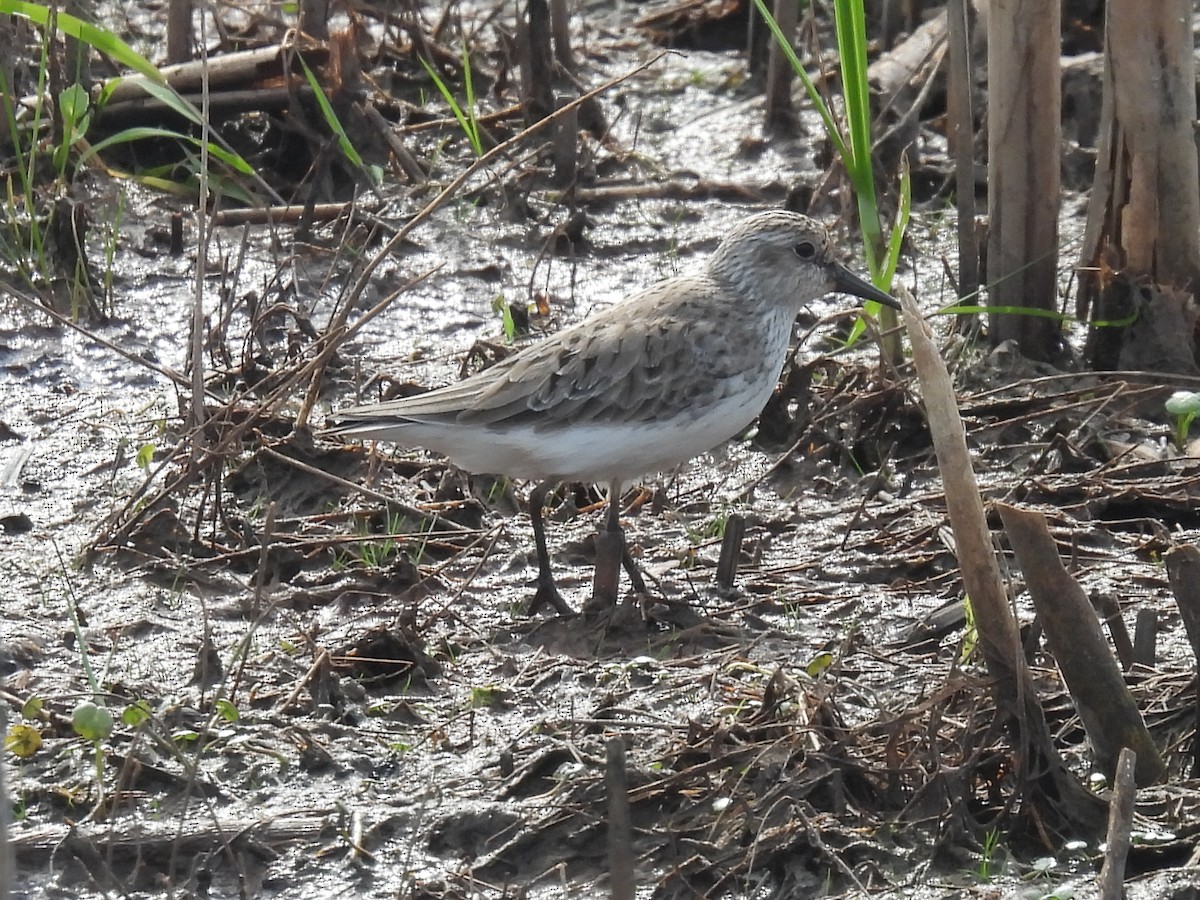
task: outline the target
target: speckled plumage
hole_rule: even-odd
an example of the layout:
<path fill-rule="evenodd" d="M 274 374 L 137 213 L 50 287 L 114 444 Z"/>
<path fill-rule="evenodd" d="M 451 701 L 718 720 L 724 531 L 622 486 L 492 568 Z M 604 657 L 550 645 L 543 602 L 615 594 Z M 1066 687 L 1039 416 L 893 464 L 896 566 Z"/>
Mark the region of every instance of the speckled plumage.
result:
<path fill-rule="evenodd" d="M 891 299 L 855 278 L 829 256 L 828 235 L 818 223 L 798 214 L 776 211 L 752 215 L 726 236 L 701 273 L 664 280 L 458 383 L 412 397 L 340 410 L 336 415 L 336 434 L 422 446 L 444 454 L 466 470 L 545 480 L 611 482 L 674 466 L 734 436 L 751 422 L 768 400 L 786 357 L 793 319 L 804 304 L 840 286 L 885 302 Z M 810 259 L 798 256 L 800 246 L 812 251 Z"/>

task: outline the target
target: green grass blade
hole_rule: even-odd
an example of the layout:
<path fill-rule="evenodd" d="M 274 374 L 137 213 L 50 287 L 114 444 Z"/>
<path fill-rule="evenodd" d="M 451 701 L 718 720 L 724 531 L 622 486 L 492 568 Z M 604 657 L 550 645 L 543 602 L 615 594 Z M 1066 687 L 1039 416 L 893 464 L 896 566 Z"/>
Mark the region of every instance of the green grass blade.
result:
<path fill-rule="evenodd" d="M 150 126 L 141 126 L 126 129 L 89 147 L 81 156 L 81 163 L 111 146 L 151 138 L 165 138 L 187 142 L 198 148 L 202 145 L 200 139 L 166 128 Z M 211 155 L 242 175 L 254 176 L 254 170 L 240 155 L 230 152 L 210 143 L 208 150 Z"/>
<path fill-rule="evenodd" d="M 198 126 L 202 126 L 203 122 L 200 112 L 167 84 L 152 80 L 138 80 L 137 84 L 143 91 L 183 118 Z M 98 101 L 98 105 L 103 106 L 112 90 L 118 84 L 127 79 L 117 78 L 106 83 Z"/>
<path fill-rule="evenodd" d="M 298 59 L 327 125 L 336 136 L 342 153 L 352 164 L 361 169 L 366 168 L 363 160 L 346 133 L 341 122 L 325 94 L 322 86 L 301 55 L 296 55 Z"/>
<path fill-rule="evenodd" d="M 1016 315 L 1052 319 L 1062 323 L 1075 323 L 1079 321 L 1076 317 L 1054 310 L 1017 306 L 988 306 L 977 304 L 968 304 L 956 303 L 937 309 L 935 315 L 960 315 L 983 314 Z M 1113 320 L 1091 320 L 1087 324 L 1094 327 L 1127 327 L 1137 321 L 1139 314 L 1135 312 L 1129 316 Z"/>
<path fill-rule="evenodd" d="M 835 24 L 847 117 L 850 134 L 850 159 L 845 161 L 857 190 L 869 189 L 873 196 L 873 186 L 870 182 L 871 169 L 870 150 L 870 110 L 867 86 L 867 72 L 865 28 L 862 0 L 834 0 Z"/>
<path fill-rule="evenodd" d="M 882 225 L 879 215 L 873 173 L 869 85 L 867 77 L 865 18 L 862 0 L 834 0 L 835 23 L 850 145 L 850 157 L 843 160 L 855 192 L 868 267 L 877 284 L 882 269 L 885 250 Z"/>
<path fill-rule="evenodd" d="M 479 125 L 476 115 L 476 104 L 469 55 L 465 42 L 462 48 L 462 61 L 464 76 L 464 85 L 466 97 L 466 115 L 469 121 L 470 129 L 468 133 L 468 138 L 476 154 L 481 156 L 484 152 L 480 135 Z"/>
<path fill-rule="evenodd" d="M 475 151 L 478 155 L 482 155 L 481 148 L 478 144 L 478 137 L 473 132 L 471 123 L 458 102 L 443 80 L 429 62 L 419 56 L 418 58 L 422 65 L 449 106 L 461 129 Z"/>
<path fill-rule="evenodd" d="M 911 177 L 907 154 L 902 156 L 900 165 L 899 202 L 896 220 L 890 233 L 882 282 L 890 288 L 897 268 L 904 235 L 910 219 L 911 209 Z"/>

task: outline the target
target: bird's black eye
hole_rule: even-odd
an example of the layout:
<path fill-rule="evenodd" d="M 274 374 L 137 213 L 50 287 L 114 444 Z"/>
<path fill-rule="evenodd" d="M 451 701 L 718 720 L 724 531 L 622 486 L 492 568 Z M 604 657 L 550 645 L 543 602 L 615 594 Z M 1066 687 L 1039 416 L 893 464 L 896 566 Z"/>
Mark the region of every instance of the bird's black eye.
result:
<path fill-rule="evenodd" d="M 811 260 L 817 255 L 817 249 L 815 244 L 810 241 L 801 241 L 794 246 L 794 251 L 799 258 L 803 260 Z"/>

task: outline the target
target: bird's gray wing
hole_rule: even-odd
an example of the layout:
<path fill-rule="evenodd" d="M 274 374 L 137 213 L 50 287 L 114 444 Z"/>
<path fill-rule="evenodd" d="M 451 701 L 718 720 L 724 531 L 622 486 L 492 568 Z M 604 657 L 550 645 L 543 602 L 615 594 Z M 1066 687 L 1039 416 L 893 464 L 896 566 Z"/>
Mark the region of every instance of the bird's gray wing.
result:
<path fill-rule="evenodd" d="M 441 424 L 565 424 L 612 420 L 647 421 L 706 399 L 702 395 L 713 390 L 711 377 L 695 378 L 704 369 L 715 370 L 744 364 L 714 355 L 715 344 L 729 339 L 728 322 L 713 321 L 711 303 L 702 302 L 701 293 L 714 287 L 704 278 L 679 278 L 661 283 L 529 347 L 460 382 L 416 396 L 338 411 L 335 417 L 344 422 L 393 418 Z"/>

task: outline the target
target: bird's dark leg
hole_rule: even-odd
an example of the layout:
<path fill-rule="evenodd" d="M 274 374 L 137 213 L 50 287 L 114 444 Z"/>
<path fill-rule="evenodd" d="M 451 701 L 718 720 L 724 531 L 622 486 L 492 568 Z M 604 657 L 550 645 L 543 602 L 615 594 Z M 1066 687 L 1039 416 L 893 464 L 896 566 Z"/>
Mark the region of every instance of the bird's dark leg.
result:
<path fill-rule="evenodd" d="M 528 500 L 530 516 L 535 539 L 538 565 L 537 589 L 529 608 L 529 614 L 534 614 L 544 605 L 551 605 L 560 615 L 571 615 L 575 613 L 562 597 L 558 590 L 553 577 L 546 540 L 543 513 L 546 496 L 555 485 L 554 481 L 537 484 L 530 492 Z"/>
<path fill-rule="evenodd" d="M 621 561 L 635 592 L 639 594 L 647 594 L 647 589 L 641 574 L 629 552 L 628 545 L 619 521 L 620 501 L 620 493 L 619 486 L 615 482 L 611 488 L 610 499 L 609 521 L 608 526 L 610 531 L 614 530 L 621 536 Z"/>
<path fill-rule="evenodd" d="M 615 481 L 609 485 L 609 506 L 605 528 L 597 535 L 596 567 L 594 577 L 592 606 L 614 606 L 619 592 L 619 582 L 621 567 L 625 569 L 635 590 L 640 593 L 646 592 L 645 584 L 628 551 L 620 523 L 620 483 Z"/>

